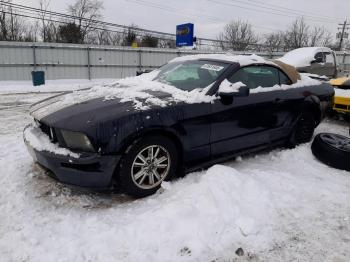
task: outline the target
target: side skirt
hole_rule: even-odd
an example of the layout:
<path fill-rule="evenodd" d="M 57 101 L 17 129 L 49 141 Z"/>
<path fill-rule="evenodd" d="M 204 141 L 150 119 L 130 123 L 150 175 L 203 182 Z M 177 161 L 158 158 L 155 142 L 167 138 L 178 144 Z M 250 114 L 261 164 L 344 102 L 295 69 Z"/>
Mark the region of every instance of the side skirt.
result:
<path fill-rule="evenodd" d="M 229 161 L 232 161 L 235 157 L 239 156 L 246 155 L 253 153 L 261 152 L 265 151 L 269 151 L 276 148 L 283 146 L 285 143 L 285 139 L 282 139 L 275 142 L 268 144 L 263 145 L 256 147 L 243 150 L 237 152 L 217 158 L 213 159 L 209 161 L 203 162 L 194 166 L 189 167 L 185 166 L 184 171 L 185 173 L 189 173 L 197 171 L 211 167 L 213 165 Z"/>

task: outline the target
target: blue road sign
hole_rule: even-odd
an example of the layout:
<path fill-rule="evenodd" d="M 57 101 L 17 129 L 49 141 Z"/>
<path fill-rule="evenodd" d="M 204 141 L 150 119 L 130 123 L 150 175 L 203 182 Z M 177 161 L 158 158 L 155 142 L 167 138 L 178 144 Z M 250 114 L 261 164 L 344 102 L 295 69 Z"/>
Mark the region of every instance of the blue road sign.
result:
<path fill-rule="evenodd" d="M 178 25 L 176 27 L 176 45 L 177 47 L 186 46 L 193 46 L 194 27 L 194 24 L 190 23 L 186 23 L 188 24 L 184 24 Z"/>

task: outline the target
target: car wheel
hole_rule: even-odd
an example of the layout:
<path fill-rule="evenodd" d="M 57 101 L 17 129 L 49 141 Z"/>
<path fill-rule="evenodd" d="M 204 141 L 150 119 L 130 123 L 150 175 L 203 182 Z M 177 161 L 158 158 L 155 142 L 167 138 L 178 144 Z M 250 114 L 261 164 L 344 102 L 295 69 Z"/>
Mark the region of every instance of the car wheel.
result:
<path fill-rule="evenodd" d="M 287 142 L 287 147 L 292 148 L 300 144 L 310 142 L 312 138 L 316 124 L 315 119 L 313 114 L 309 112 L 305 112 L 300 115 L 300 116 L 294 128 L 294 129 Z"/>
<path fill-rule="evenodd" d="M 122 188 L 126 193 L 135 197 L 144 197 L 155 193 L 160 187 L 162 182 L 169 179 L 175 175 L 178 158 L 176 146 L 174 144 L 170 139 L 162 136 L 148 136 L 139 140 L 128 148 L 120 164 L 119 175 L 120 181 Z"/>
<path fill-rule="evenodd" d="M 350 155 L 350 138 L 341 135 L 329 133 L 319 133 L 315 138 L 312 144 L 311 148 L 313 153 L 317 159 L 326 164 L 335 168 L 346 170 L 350 171 L 350 161 L 349 163 Z"/>

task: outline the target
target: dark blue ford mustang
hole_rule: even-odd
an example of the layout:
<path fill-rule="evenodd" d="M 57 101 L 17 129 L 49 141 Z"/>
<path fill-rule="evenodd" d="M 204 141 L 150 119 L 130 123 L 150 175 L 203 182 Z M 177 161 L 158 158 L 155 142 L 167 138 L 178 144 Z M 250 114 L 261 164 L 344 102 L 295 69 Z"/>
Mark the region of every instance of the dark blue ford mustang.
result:
<path fill-rule="evenodd" d="M 152 81 L 169 86 L 190 96 L 194 91 L 212 99 L 188 103 L 186 100 L 174 99 L 171 91 L 149 90 L 145 88 L 144 92 L 161 101 L 173 101 L 164 105 L 150 104 L 143 108 L 135 106 L 135 101 L 124 99 L 120 95 L 108 100 L 105 95 L 85 96 L 82 100 L 67 103 L 74 93 L 68 93 L 47 99 L 32 106 L 31 113 L 36 123 L 26 127 L 24 131 L 24 139 L 31 154 L 36 162 L 52 171 L 52 175 L 59 181 L 74 185 L 102 189 L 118 186 L 131 195 L 138 197 L 148 196 L 158 190 L 162 182 L 177 175 L 227 160 L 235 156 L 274 146 L 285 145 L 293 146 L 311 140 L 315 128 L 320 122 L 326 109 L 330 106 L 334 92 L 330 85 L 312 80 L 300 80 L 300 75 L 292 68 L 278 61 L 268 61 L 256 56 L 248 57 L 236 56 L 208 55 L 175 60 L 162 67 L 155 73 Z M 139 98 L 140 104 L 144 103 L 148 96 Z M 128 85 L 122 87 L 127 91 Z"/>

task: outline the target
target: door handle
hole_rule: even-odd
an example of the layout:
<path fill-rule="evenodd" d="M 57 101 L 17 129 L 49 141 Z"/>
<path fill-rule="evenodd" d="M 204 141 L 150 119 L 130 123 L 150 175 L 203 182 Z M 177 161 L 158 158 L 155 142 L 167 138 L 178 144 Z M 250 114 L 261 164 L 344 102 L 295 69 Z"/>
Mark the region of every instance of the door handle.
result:
<path fill-rule="evenodd" d="M 276 98 L 274 102 L 275 104 L 280 105 L 278 104 L 282 104 L 286 101 L 284 99 Z"/>

